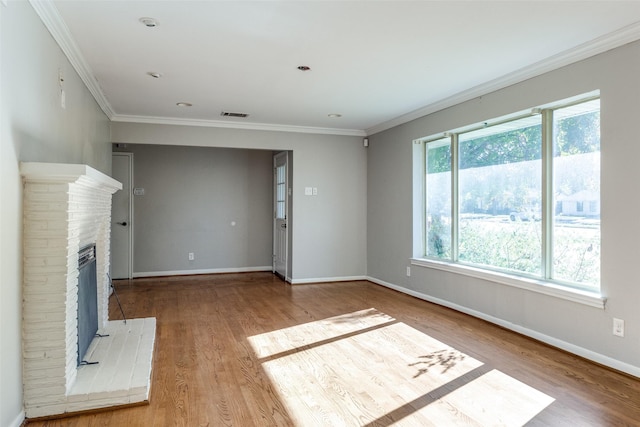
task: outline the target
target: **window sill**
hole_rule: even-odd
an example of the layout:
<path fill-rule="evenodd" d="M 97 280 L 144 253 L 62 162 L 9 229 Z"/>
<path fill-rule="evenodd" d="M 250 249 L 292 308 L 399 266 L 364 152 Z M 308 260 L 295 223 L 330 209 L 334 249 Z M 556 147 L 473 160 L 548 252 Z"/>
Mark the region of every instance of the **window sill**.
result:
<path fill-rule="evenodd" d="M 445 262 L 421 258 L 412 258 L 410 261 L 412 265 L 436 269 L 482 279 L 489 281 L 555 297 L 601 309 L 605 308 L 606 298 L 599 293 L 567 288 L 553 283 L 504 273 L 491 271 L 456 263 Z"/>

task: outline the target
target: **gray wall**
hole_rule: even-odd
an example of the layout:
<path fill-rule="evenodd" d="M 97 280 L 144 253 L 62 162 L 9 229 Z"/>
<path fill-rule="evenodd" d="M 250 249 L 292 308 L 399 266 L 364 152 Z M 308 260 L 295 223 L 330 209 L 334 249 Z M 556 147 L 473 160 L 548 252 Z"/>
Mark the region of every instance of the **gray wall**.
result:
<path fill-rule="evenodd" d="M 244 130 L 219 128 L 114 122 L 112 126 L 112 141 L 116 143 L 162 145 L 169 145 L 185 147 L 218 147 L 266 150 L 290 150 L 294 160 L 292 190 L 292 222 L 289 229 L 291 233 L 291 278 L 294 283 L 322 280 L 335 280 L 366 277 L 366 150 L 360 137 L 321 135 L 284 132 Z M 304 196 L 304 187 L 318 187 L 318 196 Z"/>
<path fill-rule="evenodd" d="M 144 196 L 134 196 L 134 275 L 143 276 L 152 273 L 183 274 L 192 270 L 243 269 L 272 266 L 272 191 L 273 155 L 271 151 L 221 148 L 144 145 L 129 145 L 125 148 L 113 150 L 134 153 L 134 187 L 145 188 Z M 195 261 L 188 261 L 188 252 L 194 252 Z"/>
<path fill-rule="evenodd" d="M 0 5 L 0 82 L 0 316 L 0 426 L 18 426 L 23 419 L 21 334 L 22 300 L 22 185 L 19 169 L 19 161 L 31 161 L 87 164 L 107 174 L 111 173 L 111 164 L 109 122 L 27 1 L 10 1 L 7 6 Z M 67 109 L 60 108 L 58 78 L 58 69 L 63 70 Z"/>
<path fill-rule="evenodd" d="M 636 123 L 640 113 L 640 43 L 633 43 L 598 56 L 428 116 L 370 137 L 370 148 L 363 148 L 361 138 L 353 137 L 163 125 L 122 123 L 109 123 L 27 1 L 10 1 L 7 6 L 0 5 L 0 347 L 0 426 L 17 426 L 22 419 L 21 336 L 22 227 L 20 161 L 83 163 L 109 174 L 111 168 L 110 141 L 137 144 L 189 147 L 221 147 L 266 150 L 291 150 L 294 159 L 293 182 L 291 277 L 297 282 L 366 276 L 472 310 L 555 341 L 565 347 L 639 374 L 640 294 L 635 266 L 640 223 L 636 218 L 640 205 L 632 184 L 640 180 L 638 131 Z M 411 278 L 404 275 L 412 253 L 412 143 L 413 139 L 600 88 L 602 92 L 602 291 L 608 299 L 605 311 L 469 277 L 413 266 Z M 57 79 L 59 68 L 64 72 L 67 109 L 60 109 Z M 612 316 L 626 320 L 626 337 L 618 338 L 611 334 Z M 305 186 L 318 187 L 318 196 L 304 196 Z M 247 171 L 247 162 L 238 169 Z"/>
<path fill-rule="evenodd" d="M 462 308 L 614 367 L 640 375 L 640 309 L 640 287 L 637 283 L 637 242 L 640 237 L 640 222 L 637 218 L 640 202 L 634 191 L 634 183 L 640 182 L 638 122 L 640 115 L 640 43 L 636 42 L 495 92 L 486 95 L 371 136 L 368 154 L 368 275 L 382 282 Z M 405 275 L 412 253 L 412 140 L 543 104 L 591 91 L 597 89 L 601 91 L 602 292 L 608 299 L 604 310 L 483 280 L 413 265 L 411 278 Z M 612 335 L 612 317 L 624 319 L 626 323 L 626 337 L 620 338 Z"/>

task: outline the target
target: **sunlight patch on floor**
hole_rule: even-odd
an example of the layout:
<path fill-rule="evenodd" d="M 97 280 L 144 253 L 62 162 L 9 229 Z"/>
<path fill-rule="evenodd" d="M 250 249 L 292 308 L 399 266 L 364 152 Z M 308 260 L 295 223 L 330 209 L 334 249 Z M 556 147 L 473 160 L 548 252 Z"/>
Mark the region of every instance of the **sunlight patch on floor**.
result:
<path fill-rule="evenodd" d="M 481 362 L 375 309 L 369 309 L 250 337 L 249 341 L 292 419 L 300 426 L 341 425 L 345 426 L 398 425 L 440 426 L 445 425 L 523 425 L 552 402 L 552 398 L 496 370 L 492 370 Z"/>
<path fill-rule="evenodd" d="M 453 426 L 457 425 L 500 426 L 523 426 L 555 400 L 551 397 L 497 370 L 491 370 L 480 377 L 457 389 L 418 411 L 416 416 L 430 420 L 434 425 L 442 425 Z M 394 425 L 415 425 L 410 421 L 406 424 L 401 422 Z"/>
<path fill-rule="evenodd" d="M 298 349 L 324 341 L 334 339 L 343 335 L 395 321 L 392 317 L 372 308 L 355 312 L 320 320 L 250 337 L 248 339 L 254 351 L 259 358 L 263 358 L 292 350 Z"/>

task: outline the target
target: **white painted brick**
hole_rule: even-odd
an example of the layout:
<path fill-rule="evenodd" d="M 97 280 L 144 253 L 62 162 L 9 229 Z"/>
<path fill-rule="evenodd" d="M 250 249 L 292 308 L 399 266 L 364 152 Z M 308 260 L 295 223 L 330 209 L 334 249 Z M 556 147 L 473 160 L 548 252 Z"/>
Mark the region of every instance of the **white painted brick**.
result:
<path fill-rule="evenodd" d="M 59 197 L 54 200 L 38 199 L 31 200 L 28 205 L 28 209 L 24 209 L 30 212 L 40 211 L 51 212 L 66 212 L 67 208 L 67 204 L 65 200 Z"/>
<path fill-rule="evenodd" d="M 30 328 L 37 328 L 41 329 L 43 334 L 46 334 L 44 339 L 40 339 L 40 335 L 33 333 L 24 334 L 24 343 L 30 345 L 29 349 L 42 348 L 49 348 L 53 345 L 61 345 L 65 340 L 63 336 L 64 334 L 59 331 L 54 332 L 58 335 L 53 335 L 54 331 L 51 327 L 43 328 L 51 323 L 43 322 L 31 322 L 24 325 Z M 35 347 L 36 343 L 40 343 L 40 347 Z"/>
<path fill-rule="evenodd" d="M 50 313 L 35 312 L 37 313 L 23 314 L 23 316 L 26 321 L 50 323 L 55 322 L 61 323 L 65 320 L 66 316 L 65 312 L 48 312 Z"/>
<path fill-rule="evenodd" d="M 41 183 L 29 183 L 25 185 L 25 192 L 28 194 L 34 195 L 34 196 L 38 193 L 51 193 L 50 186 L 49 184 Z"/>
<path fill-rule="evenodd" d="M 66 352 L 66 348 L 49 348 L 44 350 L 24 351 L 23 355 L 25 364 L 32 362 L 40 366 L 45 367 L 49 363 L 59 363 L 60 361 L 65 359 Z"/>
<path fill-rule="evenodd" d="M 75 366 L 68 365 L 67 367 L 66 384 L 66 394 L 67 396 L 75 383 L 76 383 L 77 379 L 77 370 Z"/>
<path fill-rule="evenodd" d="M 25 234 L 29 236 L 34 235 L 36 231 L 41 230 L 49 230 L 49 224 L 45 221 L 36 220 L 25 218 L 27 219 L 23 219 L 23 225 L 26 231 Z M 66 234 L 66 230 L 57 230 L 58 234 Z"/>
<path fill-rule="evenodd" d="M 67 401 L 65 395 L 78 380 L 81 370 L 76 368 L 77 326 L 77 253 L 80 247 L 93 242 L 98 246 L 97 272 L 98 276 L 98 300 L 99 324 L 108 324 L 108 301 L 109 283 L 105 276 L 109 266 L 109 260 L 111 196 L 115 189 L 91 176 L 80 176 L 75 183 L 59 182 L 50 182 L 40 178 L 36 181 L 25 180 L 23 225 L 24 229 L 24 348 L 24 369 L 25 386 L 25 410 L 29 417 L 50 415 L 68 411 L 76 406 L 70 405 L 71 401 L 87 401 L 87 405 L 70 410 L 92 409 L 115 402 L 125 403 L 130 400 L 130 393 L 109 393 L 103 390 L 101 395 L 81 395 Z M 46 394 L 41 398 L 32 394 L 35 389 Z M 29 334 L 28 329 L 37 331 Z"/>
<path fill-rule="evenodd" d="M 55 375 L 48 377 L 30 377 L 30 381 L 26 382 L 25 381 L 24 390 L 29 392 L 30 397 L 45 397 L 47 393 L 53 390 L 62 390 L 63 386 L 60 385 L 65 383 L 63 383 L 64 376 Z"/>
<path fill-rule="evenodd" d="M 30 369 L 58 369 L 62 371 L 64 362 L 66 355 L 66 351 L 54 352 L 55 348 L 62 348 L 64 341 L 58 340 L 45 343 L 37 343 L 33 342 L 28 345 L 25 345 L 24 352 L 24 359 L 23 364 Z"/>
<path fill-rule="evenodd" d="M 50 378 L 64 378 L 65 374 L 65 371 L 57 366 L 50 368 L 37 368 L 29 369 L 29 371 L 24 373 L 23 378 L 27 381 L 37 381 L 41 379 Z"/>
<path fill-rule="evenodd" d="M 28 395 L 30 401 L 36 401 L 43 403 L 45 402 L 50 403 L 60 403 L 65 401 L 65 391 L 64 386 L 53 384 L 48 384 L 44 383 L 42 384 L 37 384 L 33 386 L 29 384 L 24 384 L 25 395 Z"/>
<path fill-rule="evenodd" d="M 31 287 L 30 292 L 25 292 L 23 296 L 24 302 L 35 305 L 36 310 L 39 304 L 60 300 L 63 301 L 66 284 L 61 283 L 53 284 L 47 283 L 47 277 L 40 281 L 34 281 L 29 286 Z M 46 293 L 42 288 L 46 287 Z"/>
<path fill-rule="evenodd" d="M 85 402 L 81 402 L 71 403 L 67 405 L 68 411 L 73 412 L 91 409 L 104 408 L 112 406 L 116 406 L 125 405 L 129 403 L 129 398 L 125 396 L 125 397 L 104 398 L 100 400 L 92 400 Z"/>
<path fill-rule="evenodd" d="M 26 258 L 24 261 L 25 268 L 44 266 L 50 266 L 54 267 L 59 266 L 67 266 L 68 260 L 66 256 L 57 256 L 53 254 L 47 256 L 39 256 Z"/>
<path fill-rule="evenodd" d="M 67 396 L 67 400 L 69 404 L 73 404 L 81 402 L 85 403 L 89 401 L 91 397 L 89 393 L 85 393 L 75 392 L 75 390 L 74 389 L 74 394 L 70 394 Z"/>
<path fill-rule="evenodd" d="M 66 412 L 67 403 L 65 403 L 56 405 L 30 406 L 25 405 L 25 414 L 27 418 L 35 418 L 48 416 L 53 415 L 62 414 Z"/>
<path fill-rule="evenodd" d="M 63 211 L 63 212 L 31 210 L 24 213 L 24 218 L 29 221 L 37 221 L 49 223 L 53 222 L 68 221 L 70 216 L 69 212 Z"/>
<path fill-rule="evenodd" d="M 32 192 L 30 187 L 26 186 L 25 189 L 23 201 L 25 202 L 25 209 L 30 208 L 31 204 L 34 203 L 46 201 L 57 202 L 66 202 L 69 197 L 67 192 L 63 191 L 56 191 L 36 192 Z"/>
<path fill-rule="evenodd" d="M 29 232 L 24 234 L 24 237 L 27 242 L 31 240 L 47 241 L 51 240 L 64 239 L 66 242 L 68 238 L 68 233 L 60 231 L 57 227 L 48 223 L 38 223 L 42 225 L 42 227 L 38 229 L 32 228 Z"/>

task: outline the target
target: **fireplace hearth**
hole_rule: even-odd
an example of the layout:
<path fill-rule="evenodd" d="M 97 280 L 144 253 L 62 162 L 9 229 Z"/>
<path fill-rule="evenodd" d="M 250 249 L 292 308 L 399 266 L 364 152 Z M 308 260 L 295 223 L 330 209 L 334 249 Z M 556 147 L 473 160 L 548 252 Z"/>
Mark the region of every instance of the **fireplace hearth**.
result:
<path fill-rule="evenodd" d="M 126 322 L 108 320 L 111 207 L 111 195 L 122 188 L 119 182 L 86 165 L 39 163 L 21 163 L 21 170 L 24 184 L 23 197 L 23 361 L 24 402 L 27 419 L 143 402 L 149 398 L 152 357 L 155 335 L 155 318 L 130 319 Z M 88 295 L 93 313 L 85 320 L 79 313 L 85 306 L 78 303 Z M 89 264 L 89 273 L 79 264 L 87 246 L 93 258 Z M 88 289 L 78 290 L 84 274 L 89 274 L 93 283 Z M 86 339 L 79 338 L 79 331 L 87 326 Z M 86 347 L 84 357 L 79 357 L 79 347 Z M 78 365 L 82 360 L 92 363 Z M 97 333 L 105 338 L 93 338 Z"/>

